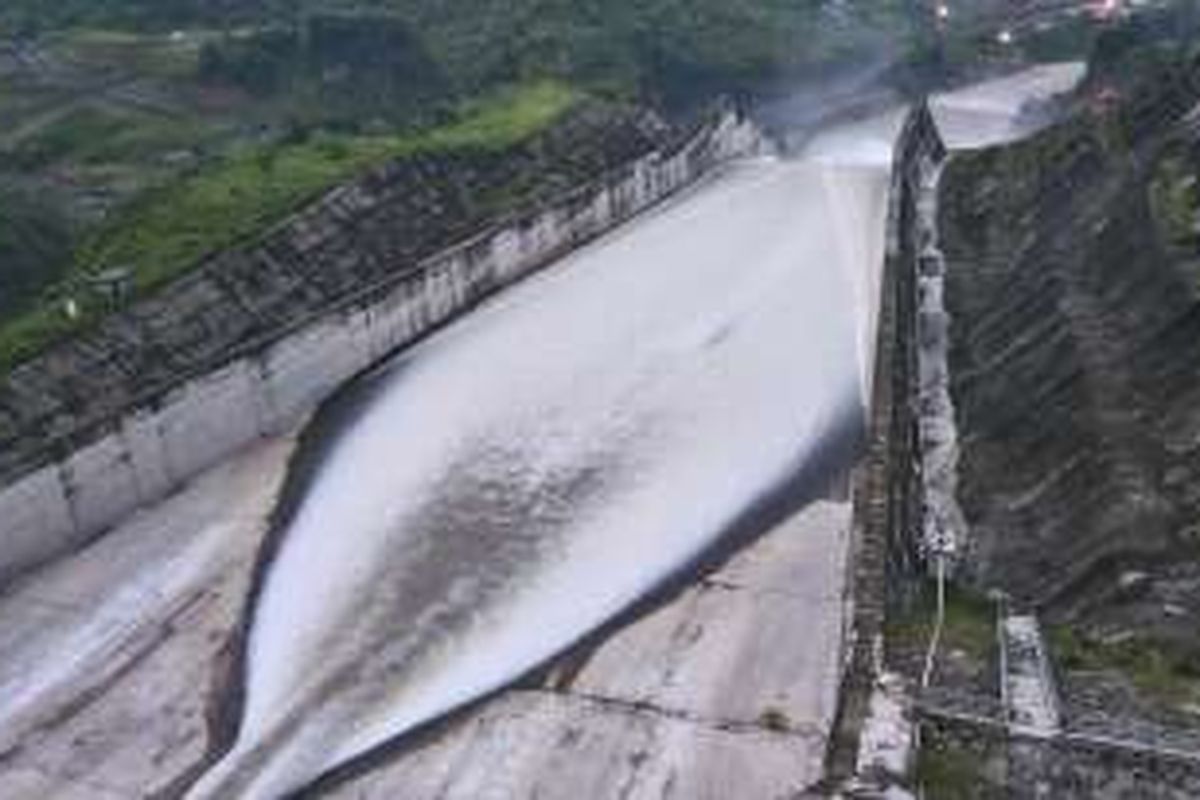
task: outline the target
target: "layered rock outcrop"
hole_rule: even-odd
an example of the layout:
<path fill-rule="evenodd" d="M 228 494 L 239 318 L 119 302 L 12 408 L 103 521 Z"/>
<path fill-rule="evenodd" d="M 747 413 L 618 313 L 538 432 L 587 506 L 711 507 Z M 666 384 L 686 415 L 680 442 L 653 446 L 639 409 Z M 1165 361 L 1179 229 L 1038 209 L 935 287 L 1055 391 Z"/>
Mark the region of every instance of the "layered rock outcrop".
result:
<path fill-rule="evenodd" d="M 1161 604 L 1168 595 L 1183 603 L 1199 603 L 1200 541 L 1200 265 L 1195 248 L 1182 245 L 1167 233 L 1154 187 L 1166 159 L 1192 135 L 1182 120 L 1200 92 L 1195 71 L 1117 106 L 1110 94 L 1095 86 L 1094 103 L 1067 122 L 1022 144 L 959 156 L 951 162 L 941 183 L 941 234 L 947 262 L 946 302 L 953 320 L 950 363 L 961 446 L 959 497 L 971 529 L 963 565 L 976 585 L 1005 589 L 1021 602 L 1066 612 L 1090 613 L 1104 608 L 1161 627 L 1172 625 Z M 1122 577 L 1132 569 L 1152 573 L 1156 588 L 1140 607 L 1122 595 Z"/>

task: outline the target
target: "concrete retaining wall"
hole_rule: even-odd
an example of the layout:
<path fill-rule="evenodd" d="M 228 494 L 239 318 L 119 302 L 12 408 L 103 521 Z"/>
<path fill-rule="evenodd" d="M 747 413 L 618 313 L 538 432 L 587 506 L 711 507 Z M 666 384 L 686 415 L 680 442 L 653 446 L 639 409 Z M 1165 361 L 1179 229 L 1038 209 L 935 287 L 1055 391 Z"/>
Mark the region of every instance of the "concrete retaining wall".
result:
<path fill-rule="evenodd" d="M 276 434 L 296 424 L 345 380 L 497 291 L 696 181 L 724 160 L 756 150 L 762 141 L 752 125 L 726 112 L 672 153 L 653 152 L 612 176 L 567 194 L 559 201 L 428 258 L 415 269 L 367 289 L 280 338 L 211 373 L 170 388 L 112 423 L 105 434 L 67 455 L 0 488 L 0 584 L 47 560 L 80 547 L 142 506 L 160 500 L 191 477 L 259 437 Z"/>
<path fill-rule="evenodd" d="M 859 766 L 859 745 L 882 669 L 882 633 L 889 605 L 902 601 L 919 570 L 920 484 L 916 406 L 918 391 L 917 356 L 917 273 L 922 234 L 917 204 L 931 171 L 946 151 L 928 108 L 922 104 L 909 115 L 895 145 L 885 261 L 882 275 L 866 453 L 855 474 L 850 628 L 838 720 L 830 746 L 826 775 L 833 784 L 852 781 Z"/>

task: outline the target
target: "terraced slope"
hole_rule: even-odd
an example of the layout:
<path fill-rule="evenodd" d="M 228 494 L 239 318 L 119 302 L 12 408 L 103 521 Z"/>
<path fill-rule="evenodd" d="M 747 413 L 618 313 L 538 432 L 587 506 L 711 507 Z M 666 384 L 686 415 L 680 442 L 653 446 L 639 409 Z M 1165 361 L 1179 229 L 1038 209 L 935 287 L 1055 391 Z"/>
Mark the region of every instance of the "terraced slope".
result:
<path fill-rule="evenodd" d="M 1126 630 L 1190 645 L 1189 619 L 1200 610 L 1200 265 L 1192 223 L 1196 218 L 1195 133 L 1182 121 L 1197 93 L 1182 76 L 1115 109 L 1100 101 L 1071 121 L 1024 144 L 958 157 L 944 176 L 941 215 L 948 270 L 947 298 L 954 325 L 951 365 L 962 447 L 960 497 L 972 528 L 966 567 L 980 587 L 998 587 L 1060 619 L 1084 620 L 1105 631 Z"/>

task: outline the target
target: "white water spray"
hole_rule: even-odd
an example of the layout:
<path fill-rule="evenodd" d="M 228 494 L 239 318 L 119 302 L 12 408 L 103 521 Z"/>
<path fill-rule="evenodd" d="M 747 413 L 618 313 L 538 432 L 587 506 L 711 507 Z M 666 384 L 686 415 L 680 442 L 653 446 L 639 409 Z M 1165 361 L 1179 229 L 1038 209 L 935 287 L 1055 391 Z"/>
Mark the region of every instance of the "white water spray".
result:
<path fill-rule="evenodd" d="M 931 107 L 943 137 L 950 149 L 978 148 L 1015 140 L 1029 135 L 1048 121 L 1040 106 L 1053 98 L 1074 88 L 1085 75 L 1086 67 L 1082 62 L 1064 62 L 1044 65 L 954 91 L 932 99 Z"/>
<path fill-rule="evenodd" d="M 881 247 L 882 218 L 860 232 L 877 243 L 867 248 L 834 234 L 863 224 L 861 206 L 850 215 L 830 202 L 827 166 L 763 161 L 739 165 L 703 189 L 573 257 L 426 343 L 398 369 L 375 378 L 388 384 L 334 446 L 300 507 L 264 584 L 250 637 L 247 694 L 241 732 L 233 751 L 194 789 L 193 796 L 276 798 L 354 756 L 502 685 L 617 614 L 707 547 L 760 494 L 787 476 L 853 403 L 860 402 L 854 279 L 865 268 L 848 262 Z M 861 191 L 879 197 L 887 183 L 882 169 Z"/>

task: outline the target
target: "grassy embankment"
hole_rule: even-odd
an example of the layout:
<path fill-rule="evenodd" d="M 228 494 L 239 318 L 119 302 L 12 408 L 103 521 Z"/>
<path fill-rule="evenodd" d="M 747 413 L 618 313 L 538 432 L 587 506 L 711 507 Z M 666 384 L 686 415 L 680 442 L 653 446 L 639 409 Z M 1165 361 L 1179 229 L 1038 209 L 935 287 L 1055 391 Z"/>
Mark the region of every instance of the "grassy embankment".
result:
<path fill-rule="evenodd" d="M 991 681 L 996 644 L 996 607 L 987 597 L 950 584 L 947 588 L 944 625 L 933 680 L 935 686 L 968 687 Z M 991 800 L 996 797 L 984 775 L 984 753 L 965 749 L 929 730 L 924 732 L 915 767 L 914 779 L 929 800 Z M 915 681 L 922 667 L 936 617 L 936 586 L 929 581 L 909 611 L 889 621 L 885 631 L 889 663 L 900 667 Z"/>
<path fill-rule="evenodd" d="M 114 266 L 130 270 L 138 293 L 145 292 L 176 278 L 204 257 L 261 232 L 328 189 L 388 160 L 424 153 L 442 153 L 473 149 L 507 149 L 544 129 L 568 110 L 578 97 L 572 89 L 560 82 L 544 81 L 500 90 L 484 100 L 466 105 L 455 122 L 411 133 L 361 134 L 318 133 L 303 141 L 247 147 L 143 196 L 82 242 L 60 282 L 36 306 L 0 325 L 0 371 L 10 367 L 98 317 L 103 310 L 94 302 L 83 302 L 87 295 L 82 289 L 88 275 Z M 63 309 L 67 297 L 76 297 L 82 312 L 78 319 L 70 320 Z"/>
<path fill-rule="evenodd" d="M 1160 706 L 1173 709 L 1194 708 L 1200 706 L 1200 664 L 1196 651 L 1138 635 L 1132 635 L 1121 639 L 1105 641 L 1082 634 L 1075 628 L 1064 625 L 1051 628 L 1049 634 L 1052 651 L 1059 667 L 1065 671 L 1119 674 L 1128 680 L 1143 697 Z"/>
<path fill-rule="evenodd" d="M 981 679 L 988 668 L 996 642 L 994 605 L 986 598 L 949 583 L 946 593 L 945 615 L 939 650 L 939 667 L 953 670 L 956 679 L 969 675 L 973 679 Z M 923 661 L 934 627 L 936 616 L 936 585 L 931 581 L 924 585 L 913 606 L 904 614 L 889 618 L 885 632 L 890 661 L 915 667 Z M 935 684 L 940 681 L 935 671 Z"/>

